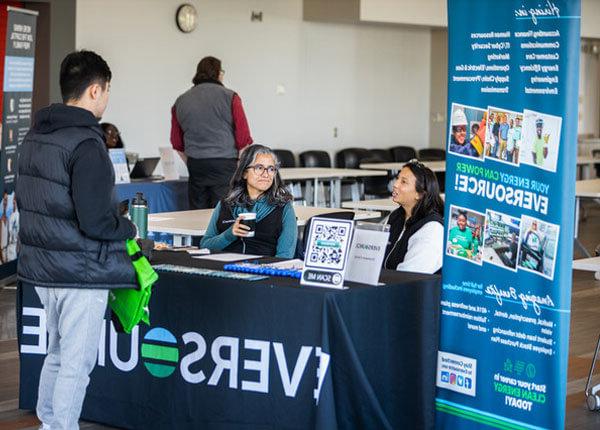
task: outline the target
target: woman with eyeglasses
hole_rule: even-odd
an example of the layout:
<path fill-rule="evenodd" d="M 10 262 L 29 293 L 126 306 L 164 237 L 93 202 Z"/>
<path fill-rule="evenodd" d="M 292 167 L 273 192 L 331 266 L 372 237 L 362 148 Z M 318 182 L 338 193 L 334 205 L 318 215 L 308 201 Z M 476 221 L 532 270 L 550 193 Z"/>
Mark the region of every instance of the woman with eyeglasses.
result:
<path fill-rule="evenodd" d="M 443 222 L 443 202 L 440 196 L 438 183 L 435 175 L 427 166 L 413 159 L 402 167 L 393 186 L 392 200 L 401 206 L 389 215 L 388 222 L 391 226 L 389 240 L 384 261 L 384 268 L 404 271 L 426 273 L 438 273 L 442 268 L 444 227 Z"/>
<path fill-rule="evenodd" d="M 292 205 L 293 197 L 283 184 L 279 174 L 277 157 L 271 149 L 262 145 L 255 144 L 248 147 L 243 151 L 237 168 L 233 176 L 230 189 L 226 197 L 219 202 L 215 208 L 205 235 L 201 241 L 201 247 L 217 251 L 224 251 L 290 258 L 294 255 L 297 238 L 297 225 L 295 213 Z M 248 237 L 249 227 L 241 223 L 240 213 L 256 212 L 256 222 L 253 237 Z"/>

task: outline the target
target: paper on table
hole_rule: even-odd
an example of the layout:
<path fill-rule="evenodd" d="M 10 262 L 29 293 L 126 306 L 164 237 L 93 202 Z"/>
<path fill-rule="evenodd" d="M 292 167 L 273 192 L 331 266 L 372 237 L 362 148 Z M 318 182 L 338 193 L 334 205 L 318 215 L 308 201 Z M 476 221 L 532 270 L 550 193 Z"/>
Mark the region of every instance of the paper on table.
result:
<path fill-rule="evenodd" d="M 261 258 L 263 256 L 259 255 L 242 254 L 234 253 L 224 253 L 220 254 L 201 255 L 193 256 L 193 258 L 200 259 L 204 259 L 216 261 L 227 262 L 231 262 L 244 260 L 257 258 Z"/>
<path fill-rule="evenodd" d="M 186 251 L 192 256 L 202 255 L 206 255 L 210 254 L 210 249 L 206 248 L 203 248 L 199 249 L 190 249 Z"/>
<path fill-rule="evenodd" d="M 149 216 L 148 218 L 149 221 L 157 222 L 169 220 L 175 219 L 171 217 Z"/>
<path fill-rule="evenodd" d="M 297 259 L 291 259 L 269 264 L 269 266 L 274 267 L 280 269 L 296 269 L 300 270 L 303 268 L 304 264 L 303 260 Z"/>

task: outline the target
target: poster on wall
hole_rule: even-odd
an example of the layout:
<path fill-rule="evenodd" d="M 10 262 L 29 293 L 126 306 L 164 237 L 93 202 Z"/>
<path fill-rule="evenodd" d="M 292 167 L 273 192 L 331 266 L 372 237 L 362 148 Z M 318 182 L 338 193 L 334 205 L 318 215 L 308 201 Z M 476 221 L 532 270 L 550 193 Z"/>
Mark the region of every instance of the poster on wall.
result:
<path fill-rule="evenodd" d="M 32 99 L 34 72 L 35 43 L 37 12 L 6 6 L 0 13 L 6 14 L 6 28 L 0 31 L 5 31 L 5 38 L 6 42 L 4 47 L 3 66 L 2 119 L 0 137 L 0 170 L 2 198 L 0 208 L 0 264 L 5 264 L 17 259 L 17 238 L 19 226 L 19 216 L 15 193 L 16 167 L 20 146 L 30 127 L 32 112 Z"/>
<path fill-rule="evenodd" d="M 446 230 L 441 309 L 441 330 L 437 369 L 436 426 L 443 429 L 492 427 L 509 429 L 560 428 L 564 426 L 565 412 L 574 220 L 580 28 L 580 0 L 512 0 L 503 2 L 480 0 L 475 8 L 472 0 L 448 0 L 449 45 L 447 161 L 445 222 Z"/>

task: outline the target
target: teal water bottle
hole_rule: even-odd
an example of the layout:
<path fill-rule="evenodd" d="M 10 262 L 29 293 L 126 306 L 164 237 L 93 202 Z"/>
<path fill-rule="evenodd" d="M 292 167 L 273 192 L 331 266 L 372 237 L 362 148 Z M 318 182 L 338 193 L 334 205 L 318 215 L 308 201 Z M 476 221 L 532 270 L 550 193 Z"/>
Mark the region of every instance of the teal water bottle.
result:
<path fill-rule="evenodd" d="M 135 197 L 132 200 L 130 211 L 131 219 L 133 223 L 137 226 L 138 232 L 138 237 L 142 239 L 147 239 L 147 233 L 148 209 L 147 201 L 144 198 L 143 193 L 137 192 Z"/>

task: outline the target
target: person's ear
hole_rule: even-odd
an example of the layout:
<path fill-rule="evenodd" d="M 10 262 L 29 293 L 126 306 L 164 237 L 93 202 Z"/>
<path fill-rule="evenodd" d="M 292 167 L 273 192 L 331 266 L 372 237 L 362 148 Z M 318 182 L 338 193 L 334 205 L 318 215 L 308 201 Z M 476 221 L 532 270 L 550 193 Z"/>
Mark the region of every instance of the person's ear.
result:
<path fill-rule="evenodd" d="M 95 101 L 99 99 L 101 94 L 102 90 L 101 86 L 97 83 L 93 83 L 88 89 L 88 92 L 91 99 Z"/>

